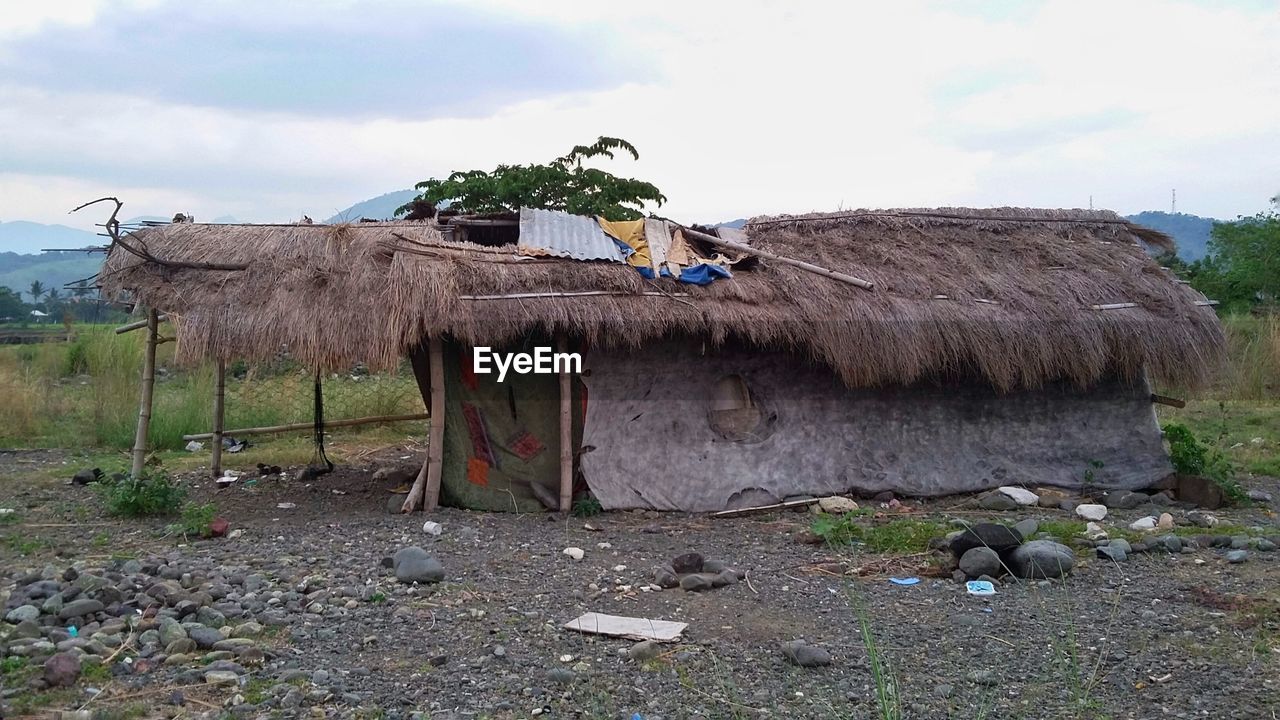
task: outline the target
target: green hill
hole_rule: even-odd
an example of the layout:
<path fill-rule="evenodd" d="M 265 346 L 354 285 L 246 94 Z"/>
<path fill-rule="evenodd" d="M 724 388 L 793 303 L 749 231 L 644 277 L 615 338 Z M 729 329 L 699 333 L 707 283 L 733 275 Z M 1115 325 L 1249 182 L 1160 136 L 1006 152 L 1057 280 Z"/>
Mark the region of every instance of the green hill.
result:
<path fill-rule="evenodd" d="M 36 255 L 22 255 L 10 252 L 0 253 L 0 286 L 8 287 L 21 294 L 24 300 L 31 301 L 28 291 L 33 281 L 38 281 L 48 288 L 56 288 L 64 296 L 68 293 L 63 289 L 66 284 L 85 278 L 98 272 L 104 259 L 103 253 L 43 253 Z"/>

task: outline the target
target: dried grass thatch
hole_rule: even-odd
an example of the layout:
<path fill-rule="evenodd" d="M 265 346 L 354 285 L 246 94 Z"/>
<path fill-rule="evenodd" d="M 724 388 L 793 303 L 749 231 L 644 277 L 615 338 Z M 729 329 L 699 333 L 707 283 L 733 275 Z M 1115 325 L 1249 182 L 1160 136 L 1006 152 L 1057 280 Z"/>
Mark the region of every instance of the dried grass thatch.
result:
<path fill-rule="evenodd" d="M 1203 384 L 1220 361 L 1224 344 L 1220 323 L 1198 293 L 1174 281 L 1136 242 L 1172 247 L 1167 237 L 1132 225 L 1110 212 L 1009 209 L 875 211 L 755 218 L 746 227 L 753 246 L 875 281 L 871 292 L 772 262 L 703 288 L 643 278 L 625 265 L 516 257 L 512 250 L 445 241 L 431 223 L 366 223 L 350 225 L 170 225 L 143 230 L 134 238 L 165 259 L 249 263 L 241 272 L 161 268 L 120 251 L 112 252 L 103 272 L 109 292 L 132 291 L 143 302 L 179 318 L 179 357 L 264 358 L 286 345 L 301 361 L 335 368 L 361 361 L 386 368 L 427 335 L 441 333 L 475 344 L 500 345 L 536 334 L 564 331 L 594 346 L 637 346 L 663 336 L 682 335 L 716 343 L 731 339 L 793 351 L 830 366 L 850 385 L 880 385 L 947 376 L 979 376 L 1005 391 L 1061 378 L 1088 385 L 1111 371 L 1134 377 L 1145 370 L 1158 380 L 1188 388 Z M 609 295 L 485 300 L 469 297 L 526 293 L 568 293 L 606 290 Z M 1136 307 L 1096 311 L 1092 305 L 1136 302 Z"/>

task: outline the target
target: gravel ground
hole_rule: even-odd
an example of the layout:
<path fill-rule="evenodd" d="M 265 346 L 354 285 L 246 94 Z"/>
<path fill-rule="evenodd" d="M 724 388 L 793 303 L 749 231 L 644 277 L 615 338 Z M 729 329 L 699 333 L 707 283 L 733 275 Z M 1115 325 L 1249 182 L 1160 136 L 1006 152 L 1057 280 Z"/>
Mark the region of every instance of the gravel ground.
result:
<path fill-rule="evenodd" d="M 1280 552 L 1249 550 L 1247 562 L 1228 564 L 1225 549 L 1138 553 L 1122 564 L 1099 560 L 1084 548 L 1066 580 L 1002 583 L 993 597 L 970 596 L 950 575 L 945 553 L 882 555 L 800 542 L 813 516 L 795 511 L 731 520 L 649 512 L 607 513 L 588 518 L 442 511 L 431 515 L 388 515 L 391 480 L 371 480 L 372 469 L 399 458 L 394 449 L 361 468 L 344 468 L 309 484 L 275 479 L 218 491 L 210 481 L 187 478 L 194 501 L 215 503 L 234 536 L 189 542 L 165 532 L 163 521 L 122 522 L 103 517 L 92 489 L 28 479 L 37 468 L 61 467 L 58 453 L 0 454 L 0 507 L 14 508 L 19 519 L 0 526 L 5 612 L 23 604 L 29 583 L 51 577 L 56 587 L 93 586 L 84 576 L 101 577 L 121 588 L 123 606 L 165 582 L 174 594 L 155 617 L 116 621 L 107 612 L 85 619 L 78 654 L 115 657 L 67 689 L 44 689 L 38 665 L 61 622 L 42 615 L 42 637 L 14 642 L 12 623 L 0 623 L 9 651 L 29 658 L 7 659 L 2 717 L 25 712 L 128 707 L 150 715 L 322 716 L 515 718 L 537 716 L 592 718 L 786 717 L 791 718 L 1274 718 L 1280 699 Z M 586 611 L 688 622 L 683 638 L 640 660 L 626 655 L 634 642 L 569 632 L 560 626 Z M 707 592 L 644 591 L 656 567 L 692 550 L 744 572 L 747 580 Z M 1060 509 L 976 510 L 972 500 L 951 499 L 887 509 L 867 525 L 903 517 L 996 522 L 1074 520 Z M 181 619 L 190 638 L 222 622 L 247 639 L 181 654 L 173 665 L 163 644 L 138 642 L 164 616 Z M 409 585 L 398 582 L 382 560 L 414 544 L 444 563 L 445 582 Z M 1273 512 L 1261 507 L 1216 512 L 1220 519 L 1259 536 L 1280 535 Z M 882 715 L 868 650 L 876 652 L 894 679 L 901 716 Z M 830 666 L 805 668 L 788 661 L 779 648 L 797 638 L 831 653 Z M 1122 529 L 1144 511 L 1113 511 L 1102 525 Z M 427 518 L 444 526 L 438 539 L 422 531 Z M 895 586 L 889 576 L 921 576 L 917 585 Z M 1261 480 L 1249 486 L 1277 494 L 1276 481 Z M 562 553 L 567 546 L 586 551 L 580 562 Z M 1181 525 L 1188 510 L 1170 508 Z"/>

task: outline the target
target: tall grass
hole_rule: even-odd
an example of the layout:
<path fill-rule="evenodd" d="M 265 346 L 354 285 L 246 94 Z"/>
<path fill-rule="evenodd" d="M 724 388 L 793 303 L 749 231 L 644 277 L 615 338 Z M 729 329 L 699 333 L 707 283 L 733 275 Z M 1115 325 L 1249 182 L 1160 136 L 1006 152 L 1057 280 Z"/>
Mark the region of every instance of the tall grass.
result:
<path fill-rule="evenodd" d="M 0 348 L 0 446 L 126 448 L 132 444 L 138 413 L 139 378 L 145 341 L 141 333 L 117 335 L 107 326 L 80 330 L 72 342 L 17 346 Z M 228 429 L 311 421 L 315 378 L 308 370 L 286 363 L 262 372 L 254 367 L 240 377 L 228 376 L 225 424 Z M 213 372 L 210 365 L 180 369 L 173 365 L 173 344 L 164 344 L 157 349 L 158 373 L 151 424 L 151 445 L 158 449 L 181 449 L 183 435 L 210 431 L 212 424 Z M 422 404 L 412 377 L 405 374 L 325 377 L 323 385 L 326 418 L 333 419 L 422 412 Z"/>

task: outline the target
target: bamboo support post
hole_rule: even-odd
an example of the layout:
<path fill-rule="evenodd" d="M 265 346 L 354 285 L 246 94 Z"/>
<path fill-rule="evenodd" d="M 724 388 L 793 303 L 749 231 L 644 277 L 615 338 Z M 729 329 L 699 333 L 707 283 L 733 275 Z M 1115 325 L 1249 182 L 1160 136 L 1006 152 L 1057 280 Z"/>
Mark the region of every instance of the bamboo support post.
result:
<path fill-rule="evenodd" d="M 134 444 L 132 451 L 131 476 L 136 478 L 141 475 L 146 458 L 154 388 L 156 344 L 158 332 L 158 313 L 152 308 L 148 311 L 147 324 L 147 333 L 141 381 L 140 404 Z"/>
<path fill-rule="evenodd" d="M 222 457 L 224 429 L 225 375 L 225 361 L 221 359 L 216 361 L 215 372 L 215 389 L 213 401 L 213 431 L 211 457 L 211 473 L 214 478 L 221 476 L 222 466 Z"/>
<path fill-rule="evenodd" d="M 1155 393 L 1151 393 L 1150 398 L 1152 403 L 1166 405 L 1177 408 L 1185 408 L 1186 404 L 1185 400 Z"/>
<path fill-rule="evenodd" d="M 401 415 L 375 416 L 342 420 L 326 420 L 324 424 L 326 428 L 355 426 L 368 424 L 407 421 L 427 419 L 430 415 L 423 413 Z M 296 431 L 314 431 L 314 422 L 301 422 L 289 424 L 224 430 L 222 434 L 233 436 L 263 434 Z M 209 439 L 213 437 L 213 432 L 183 435 L 183 441 Z"/>
<path fill-rule="evenodd" d="M 874 283 L 849 275 L 815 265 L 807 262 L 784 256 L 720 238 L 708 234 L 682 227 L 681 231 L 687 235 L 719 247 L 756 256 L 789 265 L 859 287 L 868 290 L 874 289 Z"/>
<path fill-rule="evenodd" d="M 443 342 L 439 336 L 433 336 L 429 341 L 430 380 L 431 388 L 431 410 L 427 470 L 425 478 L 424 501 L 424 509 L 429 511 L 438 508 L 442 474 L 445 419 L 446 414 L 443 357 Z"/>
<path fill-rule="evenodd" d="M 562 513 L 571 511 L 573 484 L 572 410 L 572 379 L 567 366 L 561 371 L 559 378 L 560 392 L 559 425 L 560 445 L 560 489 L 559 508 Z M 557 336 L 557 353 L 568 353 L 568 343 L 566 335 L 562 333 Z"/>
<path fill-rule="evenodd" d="M 1137 303 L 1129 302 L 1123 302 L 1119 303 L 1099 304 L 1091 305 L 1091 309 L 1099 311 L 1106 310 L 1123 309 L 1139 307 Z"/>

